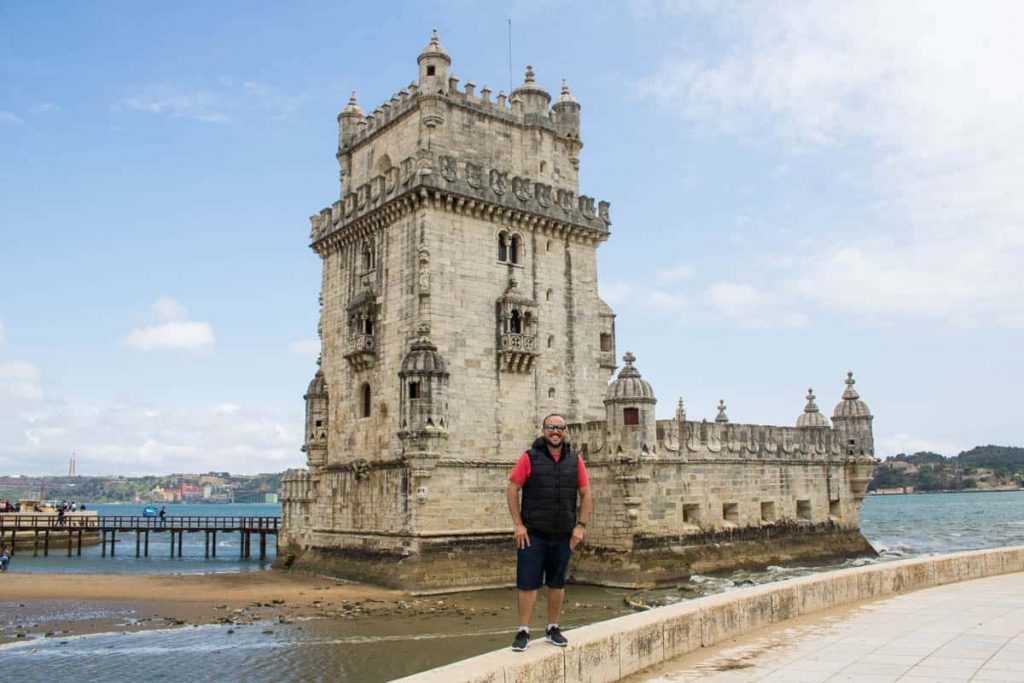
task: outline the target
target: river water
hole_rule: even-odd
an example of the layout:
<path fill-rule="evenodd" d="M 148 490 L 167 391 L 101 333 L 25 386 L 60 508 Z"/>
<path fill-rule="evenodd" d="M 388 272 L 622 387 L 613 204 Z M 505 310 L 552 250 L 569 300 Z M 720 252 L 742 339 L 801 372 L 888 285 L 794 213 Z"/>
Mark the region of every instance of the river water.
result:
<path fill-rule="evenodd" d="M 200 626 L 131 633 L 111 633 L 22 641 L 0 647 L 0 663 L 20 681 L 51 681 L 69 678 L 88 681 L 158 681 L 163 680 L 280 682 L 285 681 L 384 681 L 508 645 L 514 625 L 514 590 L 508 589 L 443 596 L 461 608 L 437 614 L 389 616 L 351 620 L 315 619 L 299 623 L 241 626 Z M 651 592 L 642 596 L 647 601 L 681 600 L 826 570 L 935 553 L 1024 544 L 1024 492 L 868 497 L 862 509 L 862 532 L 881 554 L 878 558 L 861 558 L 820 566 L 771 567 L 762 572 L 739 572 L 726 576 L 695 576 L 685 590 Z M 222 548 L 216 561 L 203 559 L 203 534 L 185 538 L 185 557 L 171 560 L 167 546 L 151 539 L 150 559 L 136 559 L 128 541 L 115 559 L 100 559 L 96 548 L 81 558 L 17 556 L 16 571 L 163 572 L 248 571 L 266 569 L 267 563 L 238 559 L 237 539 L 219 538 Z M 622 590 L 570 585 L 562 625 L 566 629 L 628 613 Z M 199 511 L 200 506 L 169 507 L 168 514 L 275 514 L 278 506 L 231 506 Z M 129 506 L 101 507 L 104 514 L 136 514 Z M 10 627 L 1 615 L 12 607 L 0 596 L 0 628 Z M 67 612 L 95 616 L 95 610 L 69 606 Z"/>

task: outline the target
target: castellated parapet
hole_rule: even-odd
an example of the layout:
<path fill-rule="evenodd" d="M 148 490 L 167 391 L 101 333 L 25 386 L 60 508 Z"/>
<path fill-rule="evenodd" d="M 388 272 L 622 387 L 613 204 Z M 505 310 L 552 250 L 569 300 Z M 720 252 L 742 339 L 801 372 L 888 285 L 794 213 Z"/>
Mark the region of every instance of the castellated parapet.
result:
<path fill-rule="evenodd" d="M 595 502 L 586 549 L 575 569 L 576 580 L 631 587 L 671 581 L 690 572 L 871 551 L 858 532 L 858 511 L 874 466 L 870 413 L 854 390 L 851 375 L 830 427 L 811 397 L 795 428 L 730 423 L 723 402 L 713 422 L 687 420 L 681 400 L 673 420 L 655 419 L 656 395 L 628 352 L 618 377 L 614 312 L 597 294 L 596 248 L 609 238 L 609 203 L 579 194 L 580 106 L 564 81 L 555 102 L 528 66 L 522 84 L 507 96 L 467 81 L 460 91 L 450 57 L 435 33 L 417 59 L 418 79 L 366 115 L 353 95 L 338 117 L 339 200 L 311 217 L 310 247 L 322 258 L 320 366 L 305 395 L 307 468 L 285 478 L 279 564 L 424 592 L 506 585 L 514 580 L 514 553 L 504 491 L 513 460 L 534 438 L 543 415 L 560 412 L 570 424 L 569 438 L 588 462 Z"/>

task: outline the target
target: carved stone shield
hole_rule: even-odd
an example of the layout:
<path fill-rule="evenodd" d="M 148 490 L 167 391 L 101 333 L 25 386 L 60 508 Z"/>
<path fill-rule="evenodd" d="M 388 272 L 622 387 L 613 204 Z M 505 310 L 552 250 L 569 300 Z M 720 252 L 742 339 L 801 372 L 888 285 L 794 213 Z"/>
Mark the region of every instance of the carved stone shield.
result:
<path fill-rule="evenodd" d="M 508 172 L 501 172 L 496 169 L 491 169 L 490 174 L 490 184 L 492 191 L 499 195 L 504 194 L 507 188 Z"/>
<path fill-rule="evenodd" d="M 442 156 L 438 159 L 440 160 L 441 174 L 447 181 L 451 182 L 455 180 L 457 176 L 456 167 L 456 158 L 449 156 Z"/>
<path fill-rule="evenodd" d="M 479 165 L 470 163 L 466 163 L 466 179 L 468 184 L 475 189 L 481 188 L 483 181 L 483 168 Z"/>
<path fill-rule="evenodd" d="M 531 182 L 527 179 L 516 176 L 512 180 L 512 191 L 515 196 L 522 201 L 528 201 L 530 198 L 530 188 Z"/>

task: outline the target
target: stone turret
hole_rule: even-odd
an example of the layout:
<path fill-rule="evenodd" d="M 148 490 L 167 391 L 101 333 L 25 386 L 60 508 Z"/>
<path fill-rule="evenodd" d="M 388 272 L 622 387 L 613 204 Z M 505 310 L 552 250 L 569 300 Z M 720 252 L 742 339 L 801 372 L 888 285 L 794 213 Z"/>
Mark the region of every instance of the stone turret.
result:
<path fill-rule="evenodd" d="M 858 393 L 854 388 L 855 382 L 852 371 L 847 373 L 846 387 L 841 400 L 835 407 L 832 418 L 833 426 L 837 433 L 842 450 L 847 455 L 857 456 L 861 455 L 874 456 L 872 425 L 873 418 L 868 407 L 860 398 Z"/>
<path fill-rule="evenodd" d="M 313 468 L 323 467 L 326 463 L 328 449 L 329 413 L 329 395 L 326 381 L 322 371 L 319 367 L 309 385 L 306 393 L 303 397 L 306 404 L 305 441 L 301 450 L 307 454 L 308 467 Z"/>
<path fill-rule="evenodd" d="M 616 379 L 608 385 L 604 401 L 606 412 L 607 427 L 611 441 L 617 441 L 622 450 L 648 454 L 656 451 L 657 442 L 655 408 L 656 400 L 652 386 L 643 378 L 633 364 L 637 358 L 628 350 L 623 357 L 625 365 Z"/>
<path fill-rule="evenodd" d="M 365 122 L 364 113 L 358 104 L 355 91 L 353 91 L 347 104 L 344 109 L 340 112 L 337 118 L 339 126 L 339 148 L 343 148 L 349 146 L 360 131 L 361 127 L 360 124 Z"/>
<path fill-rule="evenodd" d="M 449 90 L 449 74 L 452 60 L 445 48 L 440 44 L 438 32 L 434 29 L 429 43 L 420 54 L 417 60 L 419 67 L 419 91 L 425 95 L 447 94 Z"/>
<path fill-rule="evenodd" d="M 429 340 L 429 326 L 420 323 L 417 330 L 417 337 L 404 357 L 399 375 L 401 396 L 399 404 L 399 427 L 398 436 L 402 443 L 404 458 L 411 463 L 413 477 L 427 477 L 432 473 L 433 467 L 443 450 L 448 437 L 448 398 L 447 394 L 449 374 L 446 361 L 435 345 Z"/>
<path fill-rule="evenodd" d="M 580 105 L 570 92 L 568 82 L 563 78 L 561 93 L 552 110 L 558 136 L 566 140 L 570 148 L 570 158 L 574 166 L 578 168 L 580 152 L 583 146 L 580 136 Z"/>
<path fill-rule="evenodd" d="M 828 428 L 829 424 L 828 419 L 820 412 L 818 407 L 815 403 L 815 396 L 812 388 L 808 388 L 807 403 L 803 412 L 798 418 L 796 424 L 797 428 Z"/>
<path fill-rule="evenodd" d="M 531 66 L 527 66 L 525 70 L 524 82 L 511 93 L 510 99 L 520 101 L 523 113 L 540 115 L 546 117 L 551 98 L 549 93 L 535 82 L 535 75 Z"/>

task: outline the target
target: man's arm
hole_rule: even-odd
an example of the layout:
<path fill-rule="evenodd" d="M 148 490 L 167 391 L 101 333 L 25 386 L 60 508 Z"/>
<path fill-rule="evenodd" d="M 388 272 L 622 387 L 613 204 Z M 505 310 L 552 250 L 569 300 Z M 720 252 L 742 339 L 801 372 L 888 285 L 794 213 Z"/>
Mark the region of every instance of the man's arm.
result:
<path fill-rule="evenodd" d="M 577 518 L 578 522 L 573 531 L 570 546 L 574 550 L 582 541 L 584 537 L 587 523 L 589 522 L 592 506 L 592 499 L 590 486 L 578 489 L 580 503 Z"/>
<path fill-rule="evenodd" d="M 507 488 L 507 501 L 514 527 L 514 537 L 517 548 L 522 549 L 530 545 L 529 536 L 521 518 L 520 497 L 521 486 L 514 482 L 510 481 Z"/>

